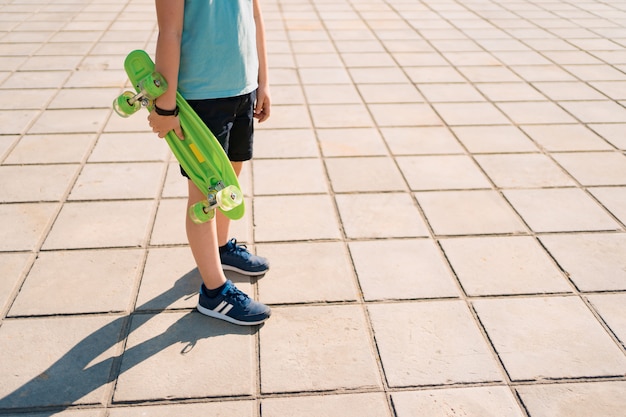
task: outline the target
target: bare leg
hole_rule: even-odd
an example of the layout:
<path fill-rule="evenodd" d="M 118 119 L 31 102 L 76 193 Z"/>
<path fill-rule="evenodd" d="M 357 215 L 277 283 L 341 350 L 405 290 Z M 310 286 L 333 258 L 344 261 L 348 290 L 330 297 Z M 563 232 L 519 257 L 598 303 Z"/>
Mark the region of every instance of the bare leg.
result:
<path fill-rule="evenodd" d="M 205 286 L 209 289 L 214 289 L 219 287 L 227 281 L 222 269 L 218 248 L 217 231 L 217 223 L 215 218 L 203 224 L 196 224 L 192 222 L 188 215 L 186 215 L 186 231 L 190 247 Z M 188 199 L 188 208 L 192 205 L 206 198 L 191 181 L 188 181 L 189 196 Z"/>
<path fill-rule="evenodd" d="M 217 230 L 217 236 L 218 246 L 224 246 L 228 241 L 230 237 L 230 219 L 223 214 L 220 210 L 216 210 Z M 243 162 L 231 162 L 235 172 L 238 177 L 241 172 L 243 166 Z"/>

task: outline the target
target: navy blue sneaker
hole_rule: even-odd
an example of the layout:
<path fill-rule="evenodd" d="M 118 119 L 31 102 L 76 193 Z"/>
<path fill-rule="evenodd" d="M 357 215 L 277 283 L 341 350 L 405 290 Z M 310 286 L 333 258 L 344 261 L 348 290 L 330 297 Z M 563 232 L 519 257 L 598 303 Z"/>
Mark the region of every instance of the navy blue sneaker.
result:
<path fill-rule="evenodd" d="M 215 297 L 208 297 L 206 288 L 203 283 L 200 288 L 199 299 L 197 310 L 201 313 L 205 315 L 240 325 L 254 325 L 261 324 L 270 317 L 271 311 L 269 307 L 252 299 L 240 290 L 229 280 L 228 280 L 220 294 Z"/>
<path fill-rule="evenodd" d="M 222 266 L 223 270 L 227 270 L 234 271 L 247 276 L 257 276 L 266 273 L 269 269 L 269 263 L 267 259 L 250 253 L 245 245 L 237 245 L 236 239 L 231 239 L 227 244 L 219 249 Z"/>

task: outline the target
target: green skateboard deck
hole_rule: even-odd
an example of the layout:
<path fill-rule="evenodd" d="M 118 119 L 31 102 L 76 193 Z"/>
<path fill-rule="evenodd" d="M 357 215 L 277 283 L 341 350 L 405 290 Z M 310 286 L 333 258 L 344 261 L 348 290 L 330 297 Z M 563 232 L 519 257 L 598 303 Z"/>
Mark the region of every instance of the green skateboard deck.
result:
<path fill-rule="evenodd" d="M 193 183 L 207 196 L 206 200 L 197 203 L 190 207 L 189 214 L 194 223 L 203 223 L 214 217 L 216 207 L 220 209 L 226 216 L 234 220 L 242 218 L 245 211 L 243 197 L 237 177 L 228 158 L 219 142 L 181 95 L 177 91 L 176 102 L 179 108 L 179 120 L 185 136 L 185 140 L 180 140 L 172 130 L 164 137 L 171 150 Z M 129 53 L 124 63 L 125 71 L 137 92 L 125 92 L 114 101 L 113 106 L 116 112 L 123 117 L 128 117 L 144 107 L 151 111 L 154 105 L 154 100 L 168 89 L 166 81 L 160 74 L 155 72 L 155 64 L 144 50 L 136 50 Z"/>

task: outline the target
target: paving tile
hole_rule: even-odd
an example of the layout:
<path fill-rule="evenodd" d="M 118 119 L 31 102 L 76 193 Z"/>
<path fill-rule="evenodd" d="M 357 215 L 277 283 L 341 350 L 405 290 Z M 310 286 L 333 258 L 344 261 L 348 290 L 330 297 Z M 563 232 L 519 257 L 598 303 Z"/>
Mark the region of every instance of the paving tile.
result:
<path fill-rule="evenodd" d="M 66 409 L 62 411 L 55 412 L 54 416 L 57 417 L 103 417 L 105 412 L 105 408 L 79 409 Z M 50 416 L 50 412 L 42 412 L 38 413 L 36 412 L 34 413 L 23 413 L 15 414 L 21 417 L 46 417 Z"/>
<path fill-rule="evenodd" d="M 99 132 L 111 113 L 109 109 L 63 109 L 61 110 L 49 110 L 43 113 L 32 126 L 28 129 L 28 133 L 33 134 L 64 133 L 94 133 Z"/>
<path fill-rule="evenodd" d="M 560 102 L 559 105 L 583 123 L 616 123 L 623 122 L 626 117 L 626 109 L 617 103 L 612 101 L 569 101 L 565 102 Z"/>
<path fill-rule="evenodd" d="M 540 240 L 570 278 L 581 291 L 601 291 L 622 290 L 626 289 L 626 236 L 618 234 L 599 233 L 601 234 L 581 234 L 542 236 Z"/>
<path fill-rule="evenodd" d="M 20 138 L 19 136 L 15 135 L 0 135 L 0 160 L 2 160 L 10 150 L 11 150 L 15 143 L 17 143 Z"/>
<path fill-rule="evenodd" d="M 592 124 L 588 126 L 599 134 L 603 138 L 619 149 L 626 150 L 626 135 L 624 134 L 626 131 L 626 124 L 621 124 Z"/>
<path fill-rule="evenodd" d="M 429 301 L 392 304 L 369 304 L 368 308 L 378 349 L 387 381 L 390 387 L 400 387 L 474 382 L 501 381 L 502 377 L 495 360 L 468 309 L 463 301 Z"/>
<path fill-rule="evenodd" d="M 143 258 L 143 252 L 136 250 L 108 250 L 106 251 L 53 251 L 40 253 L 28 275 L 10 311 L 10 316 L 53 315 L 127 311 Z"/>
<path fill-rule="evenodd" d="M 55 89 L 62 86 L 70 74 L 69 71 L 22 71 L 14 73 L 5 80 L 1 85 L 1 89 L 40 89 L 51 88 Z"/>
<path fill-rule="evenodd" d="M 96 144 L 89 157 L 89 162 L 116 162 L 159 161 L 163 161 L 168 159 L 171 153 L 165 141 L 160 139 L 151 132 L 130 134 L 126 133 L 105 133 L 100 135 Z"/>
<path fill-rule="evenodd" d="M 13 165 L 11 166 L 0 166 L 0 176 L 2 179 L 2 186 L 0 189 L 0 202 L 26 202 L 49 201 L 60 201 L 66 193 L 79 169 L 79 165 Z M 50 178 L 54 178 L 54 181 L 49 181 Z"/>
<path fill-rule="evenodd" d="M 187 212 L 187 198 L 177 198 L 160 200 L 154 225 L 150 239 L 151 245 L 162 245 L 187 244 L 188 241 L 185 229 L 185 216 Z"/>
<path fill-rule="evenodd" d="M 129 199 L 154 198 L 160 190 L 162 182 L 163 170 L 166 166 L 162 163 L 107 163 L 103 164 L 87 164 L 82 170 L 70 195 L 69 200 Z"/>
<path fill-rule="evenodd" d="M 28 251 L 36 249 L 52 221 L 54 216 L 58 209 L 58 204 L 52 203 L 40 203 L 0 204 L 0 251 Z"/>
<path fill-rule="evenodd" d="M 379 191 L 398 191 L 404 189 L 402 177 L 398 169 L 391 159 L 383 157 L 369 157 L 353 158 L 335 158 L 326 160 L 326 166 L 332 187 L 335 192 L 356 192 Z"/>
<path fill-rule="evenodd" d="M 626 405 L 626 381 L 600 381 L 598 382 L 591 382 L 522 386 L 516 389 L 525 407 L 533 417 L 581 417 L 591 415 L 600 415 L 604 417 L 620 417 Z"/>
<path fill-rule="evenodd" d="M 304 90 L 307 102 L 311 104 L 359 104 L 362 102 L 355 87 L 351 84 L 329 84 L 327 85 L 305 85 Z M 271 99 L 275 100 L 273 95 Z"/>
<path fill-rule="evenodd" d="M 524 415 L 510 389 L 503 386 L 492 386 L 490 387 L 475 387 L 414 391 L 396 392 L 392 394 L 393 403 L 398 417 L 407 417 L 419 415 L 434 417 L 448 417 L 456 414 L 468 417 L 520 417 Z"/>
<path fill-rule="evenodd" d="M 326 178 L 322 164 L 319 159 L 261 159 L 254 162 L 253 169 L 253 174 L 256 179 L 254 183 L 254 195 L 263 195 L 315 193 L 325 193 L 329 190 L 326 182 Z"/>
<path fill-rule="evenodd" d="M 270 259 L 271 271 L 266 279 L 258 280 L 259 296 L 261 301 L 270 304 L 302 303 L 342 301 L 353 301 L 358 299 L 356 283 L 353 268 L 344 244 L 337 242 L 303 242 L 299 243 L 275 244 L 262 244 L 257 246 L 257 254 Z"/>
<path fill-rule="evenodd" d="M 433 106 L 441 118 L 450 126 L 459 125 L 505 125 L 510 123 L 503 113 L 490 103 L 438 103 Z M 478 113 L 481 117 L 475 117 Z"/>
<path fill-rule="evenodd" d="M 441 154 L 453 154 L 464 153 L 463 149 L 450 130 L 442 126 L 427 126 L 425 127 L 386 127 L 380 129 L 385 141 L 394 155 Z"/>
<path fill-rule="evenodd" d="M 374 128 L 348 128 L 346 129 L 317 129 L 317 135 L 322 153 L 325 157 L 370 156 L 376 156 L 387 155 L 388 152 L 378 130 Z"/>
<path fill-rule="evenodd" d="M 547 297 L 543 298 L 515 298 L 483 300 L 473 300 L 474 307 L 511 379 L 515 381 L 528 380 L 609 376 L 622 375 L 626 370 L 626 358 L 583 302 L 577 297 Z"/>
<path fill-rule="evenodd" d="M 385 83 L 381 83 L 379 84 L 357 84 L 357 87 L 364 101 L 369 104 L 378 103 L 415 103 L 422 102 L 425 100 L 412 83 L 406 83 L 393 84 Z"/>
<path fill-rule="evenodd" d="M 416 193 L 417 200 L 424 211 L 427 219 L 436 235 L 498 234 L 503 233 L 524 233 L 526 228 L 508 204 L 497 192 L 489 190 L 473 190 L 471 191 L 452 191 L 420 192 Z"/>
<path fill-rule="evenodd" d="M 32 262 L 31 257 L 33 255 L 26 253 L 0 253 L 0 273 L 3 278 L 0 282 L 0 317 L 4 317 L 2 315 L 6 308 L 8 308 L 13 301 L 14 291 L 18 290 L 18 284 L 21 284 L 23 278 L 27 271 L 26 268 L 30 267 Z"/>
<path fill-rule="evenodd" d="M 24 133 L 36 117 L 40 114 L 40 110 L 0 110 L 0 134 L 5 135 L 11 135 Z"/>
<path fill-rule="evenodd" d="M 358 242 L 350 242 L 349 247 L 363 294 L 364 300 L 409 299 L 449 297 L 458 297 L 459 293 L 453 277 L 436 245 L 430 240 L 404 239 L 400 240 L 382 240 Z"/>
<path fill-rule="evenodd" d="M 313 129 L 256 129 L 254 139 L 254 158 L 253 165 L 258 159 L 269 158 L 276 158 L 317 157 L 319 153 Z"/>
<path fill-rule="evenodd" d="M 606 100 L 606 96 L 596 90 L 587 84 L 579 81 L 573 81 L 569 82 L 536 82 L 531 85 L 538 89 L 549 98 L 556 101 L 579 100 Z"/>
<path fill-rule="evenodd" d="M 408 66 L 403 68 L 414 84 L 429 83 L 453 83 L 466 82 L 466 80 L 454 67 L 441 65 L 423 66 L 415 65 L 417 66 Z"/>
<path fill-rule="evenodd" d="M 447 258 L 452 266 L 465 292 L 471 296 L 565 292 L 571 292 L 572 289 L 558 268 L 534 238 L 521 236 L 517 237 L 504 237 L 483 237 L 448 239 L 444 239 L 440 241 Z"/>
<path fill-rule="evenodd" d="M 614 148 L 612 146 L 591 130 L 582 125 L 574 124 L 551 124 L 549 125 L 531 125 L 521 126 L 522 130 L 530 136 L 536 143 L 549 152 L 609 150 Z"/>
<path fill-rule="evenodd" d="M 320 128 L 336 128 L 371 127 L 373 123 L 365 107 L 360 104 L 347 104 L 343 105 L 310 105 L 309 107 L 315 127 Z"/>
<path fill-rule="evenodd" d="M 302 68 L 298 70 L 303 85 L 324 84 L 347 84 L 351 82 L 348 72 L 343 68 Z"/>
<path fill-rule="evenodd" d="M 264 417 L 279 417 L 288 415 L 292 417 L 317 417 L 321 416 L 332 417 L 340 417 L 352 415 L 364 417 L 391 417 L 390 411 L 385 396 L 380 393 L 364 393 L 362 394 L 349 394 L 295 397 L 281 398 L 268 398 L 263 400 L 261 405 Z"/>
<path fill-rule="evenodd" d="M 505 102 L 497 104 L 498 108 L 503 112 L 516 124 L 546 124 L 573 123 L 577 121 L 565 111 L 552 102 L 524 102 L 508 103 Z"/>
<path fill-rule="evenodd" d="M 251 329 L 212 319 L 195 312 L 185 313 L 142 314 L 133 316 L 127 343 L 124 353 L 113 399 L 115 401 L 129 401 L 152 400 L 164 398 L 190 398 L 224 396 L 251 395 L 254 391 L 255 367 L 253 363 L 254 344 Z M 202 369 L 210 369 L 210 372 L 197 372 Z M 144 381 L 152 381 L 149 385 Z"/>
<path fill-rule="evenodd" d="M 117 353 L 117 344 L 122 326 L 123 319 L 115 316 L 84 316 L 80 317 L 58 317 L 31 319 L 5 320 L 0 329 L 0 348 L 3 353 L 0 359 L 0 371 L 3 376 L 3 383 L 0 387 L 0 407 L 5 408 L 47 406 L 77 404 L 102 404 L 105 400 L 113 358 Z M 25 352 L 31 353 L 25 357 Z"/>
<path fill-rule="evenodd" d="M 507 155 L 480 155 L 474 156 L 477 162 L 495 184 L 498 188 L 531 188 L 569 186 L 574 186 L 575 182 L 556 164 L 547 156 L 542 154 L 509 154 Z"/>
<path fill-rule="evenodd" d="M 468 150 L 473 153 L 499 153 L 522 152 L 536 152 L 538 149 L 528 137 L 524 135 L 520 129 L 514 126 L 460 126 L 451 128 L 453 132 Z"/>
<path fill-rule="evenodd" d="M 354 305 L 336 305 L 332 306 L 276 307 L 272 309 L 272 319 L 266 322 L 260 335 L 261 393 L 273 393 L 365 388 L 372 389 L 381 387 L 380 376 L 362 307 Z M 342 334 L 342 338 L 337 338 L 337 334 Z"/>
<path fill-rule="evenodd" d="M 495 82 L 501 83 L 506 82 L 521 82 L 521 78 L 508 68 L 504 66 L 494 66 L 491 65 L 487 66 L 471 66 L 458 68 L 459 71 L 472 82 L 476 83 Z"/>
<path fill-rule="evenodd" d="M 298 196 L 260 196 L 255 198 L 254 204 L 255 242 L 321 239 L 336 239 L 340 237 L 340 233 L 336 213 L 329 195 L 300 195 Z"/>
<path fill-rule="evenodd" d="M 545 100 L 545 96 L 540 93 L 532 86 L 526 83 L 515 82 L 501 83 L 483 83 L 477 84 L 477 89 L 490 100 L 496 102 L 534 101 L 540 101 Z"/>
<path fill-rule="evenodd" d="M 19 90 L 5 90 L 3 95 L 0 98 L 0 109 L 5 110 L 11 110 L 40 109 L 45 106 L 58 91 L 55 89 L 27 90 L 25 89 Z"/>
<path fill-rule="evenodd" d="M 427 101 L 432 103 L 437 102 L 481 102 L 486 101 L 485 97 L 471 84 L 467 83 L 451 83 L 449 84 L 423 84 L 418 86 L 421 94 L 423 94 Z"/>
<path fill-rule="evenodd" d="M 590 295 L 588 298 L 593 306 L 598 312 L 611 331 L 618 339 L 621 342 L 622 346 L 626 346 L 626 318 L 623 313 L 623 307 L 626 300 L 626 294 L 620 293 L 613 294 Z"/>
<path fill-rule="evenodd" d="M 593 196 L 599 200 L 601 204 L 609 210 L 613 216 L 619 219 L 622 223 L 626 223 L 626 187 L 607 187 L 605 188 L 600 187 L 589 189 Z"/>
<path fill-rule="evenodd" d="M 472 159 L 464 155 L 443 155 L 441 156 L 414 156 L 398 157 L 397 162 L 403 174 L 412 190 L 422 190 L 466 189 L 485 188 L 491 188 L 491 184 Z"/>
<path fill-rule="evenodd" d="M 572 176 L 584 186 L 611 185 L 626 185 L 626 155 L 616 152 L 586 152 L 584 153 L 555 153 L 553 156 L 559 164 L 565 168 Z"/>
<path fill-rule="evenodd" d="M 256 406 L 255 401 L 233 401 L 180 404 L 167 404 L 108 408 L 108 417 L 142 417 L 148 415 L 152 417 L 169 417 L 175 415 L 183 415 L 189 417 L 203 417 L 209 415 L 213 417 L 226 417 L 230 416 L 247 417 L 254 417 L 256 414 Z"/>
<path fill-rule="evenodd" d="M 22 137 L 5 161 L 8 164 L 47 164 L 64 163 L 81 162 L 93 145 L 96 137 L 94 134 L 63 134 L 61 135 L 27 135 Z"/>
<path fill-rule="evenodd" d="M 357 85 L 368 84 L 375 84 L 386 83 L 390 84 L 395 83 L 405 83 L 409 81 L 400 67 L 379 67 L 375 68 L 350 68 L 349 73 L 353 82 Z"/>
<path fill-rule="evenodd" d="M 562 232 L 604 230 L 617 230 L 619 226 L 597 203 L 582 190 L 575 188 L 556 188 L 550 189 L 505 190 L 504 195 L 533 231 L 540 232 Z"/>
<path fill-rule="evenodd" d="M 395 193 L 374 193 L 370 194 L 344 194 L 335 196 L 344 230 L 348 238 L 381 238 L 404 237 L 423 237 L 428 235 L 428 231 L 413 200 L 407 194 Z M 384 222 L 379 221 L 384 218 Z"/>
<path fill-rule="evenodd" d="M 145 242 L 149 220 L 154 211 L 154 203 L 150 201 L 113 201 L 109 202 L 87 202 L 65 203 L 43 245 L 44 250 L 64 249 L 119 247 L 133 247 L 140 246 Z"/>

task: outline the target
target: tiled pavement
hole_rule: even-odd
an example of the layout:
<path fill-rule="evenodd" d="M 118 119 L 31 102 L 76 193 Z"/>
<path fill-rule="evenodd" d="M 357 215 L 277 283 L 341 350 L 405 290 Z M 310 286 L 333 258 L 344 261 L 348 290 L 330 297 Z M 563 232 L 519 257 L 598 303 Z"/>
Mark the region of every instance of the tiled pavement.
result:
<path fill-rule="evenodd" d="M 178 416 L 289 417 L 447 417 L 624 417 L 626 395 L 626 3 L 622 0 L 264 0 L 274 104 L 271 120 L 258 128 L 255 161 L 247 166 L 242 180 L 251 210 L 234 228 L 236 237 L 272 261 L 272 270 L 258 282 L 231 276 L 257 298 L 273 306 L 273 316 L 262 328 L 248 329 L 222 323 L 193 312 L 199 282 L 182 227 L 185 186 L 165 144 L 148 132 L 144 115 L 124 120 L 111 113 L 110 102 L 124 87 L 123 57 L 135 47 L 153 51 L 156 34 L 152 0 L 0 0 L 0 415 L 90 417 Z"/>

